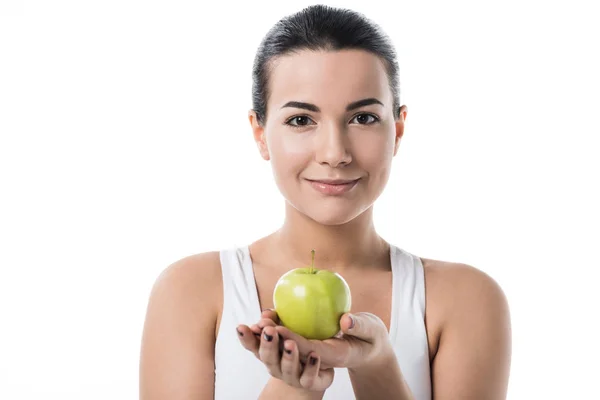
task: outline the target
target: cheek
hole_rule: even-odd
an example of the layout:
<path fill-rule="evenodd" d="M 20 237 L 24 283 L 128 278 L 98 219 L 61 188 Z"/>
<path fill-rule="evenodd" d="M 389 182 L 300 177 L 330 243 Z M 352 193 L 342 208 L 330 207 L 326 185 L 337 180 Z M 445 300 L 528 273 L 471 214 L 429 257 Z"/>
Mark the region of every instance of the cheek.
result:
<path fill-rule="evenodd" d="M 284 176 L 297 175 L 310 163 L 312 147 L 307 135 L 300 135 L 274 134 L 268 144 L 273 169 L 276 176 Z"/>
<path fill-rule="evenodd" d="M 356 161 L 362 168 L 372 175 L 372 178 L 378 178 L 382 173 L 385 174 L 387 170 L 389 170 L 393 154 L 393 140 L 388 137 L 390 135 L 368 135 L 368 136 L 358 138 L 354 148 L 357 149 L 354 153 Z"/>

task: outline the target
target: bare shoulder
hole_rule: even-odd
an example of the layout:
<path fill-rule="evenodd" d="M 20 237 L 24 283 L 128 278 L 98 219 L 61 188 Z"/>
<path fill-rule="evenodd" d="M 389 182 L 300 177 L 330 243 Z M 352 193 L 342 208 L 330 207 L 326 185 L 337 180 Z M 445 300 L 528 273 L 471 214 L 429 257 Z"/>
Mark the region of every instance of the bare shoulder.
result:
<path fill-rule="evenodd" d="M 218 251 L 211 252 L 199 253 L 182 258 L 167 266 L 161 273 L 156 280 L 153 287 L 153 292 L 163 290 L 171 290 L 175 294 L 189 296 L 189 300 L 206 297 L 205 290 L 210 290 L 219 289 L 217 283 L 222 283 L 221 273 L 220 256 Z M 199 288 L 205 289 L 200 292 Z"/>
<path fill-rule="evenodd" d="M 507 389 L 511 356 L 511 333 L 510 312 L 506 295 L 496 280 L 480 269 L 464 263 L 454 263 L 422 258 L 425 274 L 429 318 L 436 332 L 437 338 L 436 354 L 432 357 L 432 382 L 436 399 L 472 398 L 489 399 L 505 399 Z"/>
<path fill-rule="evenodd" d="M 431 297 L 433 306 L 441 308 L 447 317 L 451 317 L 462 310 L 480 306 L 508 307 L 506 296 L 499 284 L 489 275 L 476 267 L 462 263 L 457 263 L 421 258 L 424 267 L 426 284 L 426 289 Z"/>
<path fill-rule="evenodd" d="M 149 303 L 149 307 L 155 303 L 160 303 L 160 307 L 175 307 L 173 311 L 180 312 L 200 313 L 205 316 L 215 317 L 220 309 L 222 294 L 222 278 L 219 251 L 215 251 L 191 255 L 180 259 L 167 266 L 156 279 L 151 292 Z"/>
<path fill-rule="evenodd" d="M 214 383 L 214 357 L 215 327 L 222 297 L 222 283 L 219 252 L 208 252 L 189 256 L 181 259 L 166 267 L 154 282 L 148 301 L 141 345 L 139 382 L 140 386 L 140 399 L 185 398 L 212 398 Z"/>

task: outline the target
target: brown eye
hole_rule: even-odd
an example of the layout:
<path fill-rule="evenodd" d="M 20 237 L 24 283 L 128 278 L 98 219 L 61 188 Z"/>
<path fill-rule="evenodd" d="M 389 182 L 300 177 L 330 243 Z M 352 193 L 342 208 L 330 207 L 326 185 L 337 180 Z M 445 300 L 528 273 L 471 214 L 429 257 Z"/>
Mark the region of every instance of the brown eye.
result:
<path fill-rule="evenodd" d="M 371 114 L 359 114 L 353 119 L 357 119 L 359 120 L 359 124 L 364 125 L 370 125 L 379 121 L 379 118 Z M 369 117 L 373 119 L 373 122 L 371 123 L 366 123 L 366 122 L 369 118 Z M 360 121 L 361 119 L 362 121 L 362 122 Z"/>
<path fill-rule="evenodd" d="M 290 119 L 286 122 L 286 124 L 294 128 L 298 128 L 303 127 L 309 125 L 304 123 L 310 120 L 310 118 L 306 116 L 297 116 Z M 300 122 L 297 124 L 292 124 L 289 122 L 293 121 Z"/>

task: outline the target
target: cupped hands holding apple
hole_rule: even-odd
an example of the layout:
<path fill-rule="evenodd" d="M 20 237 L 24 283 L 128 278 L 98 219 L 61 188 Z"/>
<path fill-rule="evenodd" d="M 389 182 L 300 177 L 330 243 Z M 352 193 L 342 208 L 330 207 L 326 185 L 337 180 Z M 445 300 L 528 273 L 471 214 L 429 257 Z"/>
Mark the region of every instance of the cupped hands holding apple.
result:
<path fill-rule="evenodd" d="M 382 366 L 396 358 L 389 339 L 387 328 L 380 318 L 370 313 L 349 314 L 351 303 L 350 289 L 345 281 L 339 274 L 314 268 L 314 249 L 312 255 L 312 263 L 310 267 L 291 270 L 280 278 L 274 290 L 274 299 L 275 310 L 265 310 L 256 324 L 238 326 L 239 339 L 244 347 L 255 354 L 266 366 L 271 375 L 295 387 L 318 391 L 323 391 L 333 383 L 334 368 L 346 368 L 357 371 L 367 368 Z"/>

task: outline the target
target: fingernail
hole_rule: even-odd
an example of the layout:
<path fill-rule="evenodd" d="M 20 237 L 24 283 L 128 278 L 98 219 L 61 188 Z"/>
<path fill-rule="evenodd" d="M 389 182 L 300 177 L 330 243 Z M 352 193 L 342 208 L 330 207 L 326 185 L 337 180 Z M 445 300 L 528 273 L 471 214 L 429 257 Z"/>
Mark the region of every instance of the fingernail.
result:
<path fill-rule="evenodd" d="M 243 335 L 243 334 L 240 330 L 236 328 L 236 330 L 239 336 L 242 337 Z"/>
<path fill-rule="evenodd" d="M 309 362 L 310 360 L 310 365 L 314 365 L 313 366 L 316 364 L 317 360 L 315 357 L 311 356 Z"/>
<path fill-rule="evenodd" d="M 353 317 L 351 316 L 353 315 L 349 315 L 350 321 L 351 319 L 351 325 L 350 323 L 349 329 L 352 329 L 355 325 L 355 321 Z"/>
<path fill-rule="evenodd" d="M 253 332 L 254 336 L 259 337 L 260 337 L 260 333 L 257 333 Z"/>
<path fill-rule="evenodd" d="M 271 342 L 273 340 L 273 336 L 269 335 L 265 332 L 264 335 L 265 339 L 269 342 Z"/>
<path fill-rule="evenodd" d="M 285 349 L 284 349 L 286 354 L 290 355 L 292 352 L 291 350 Z"/>

